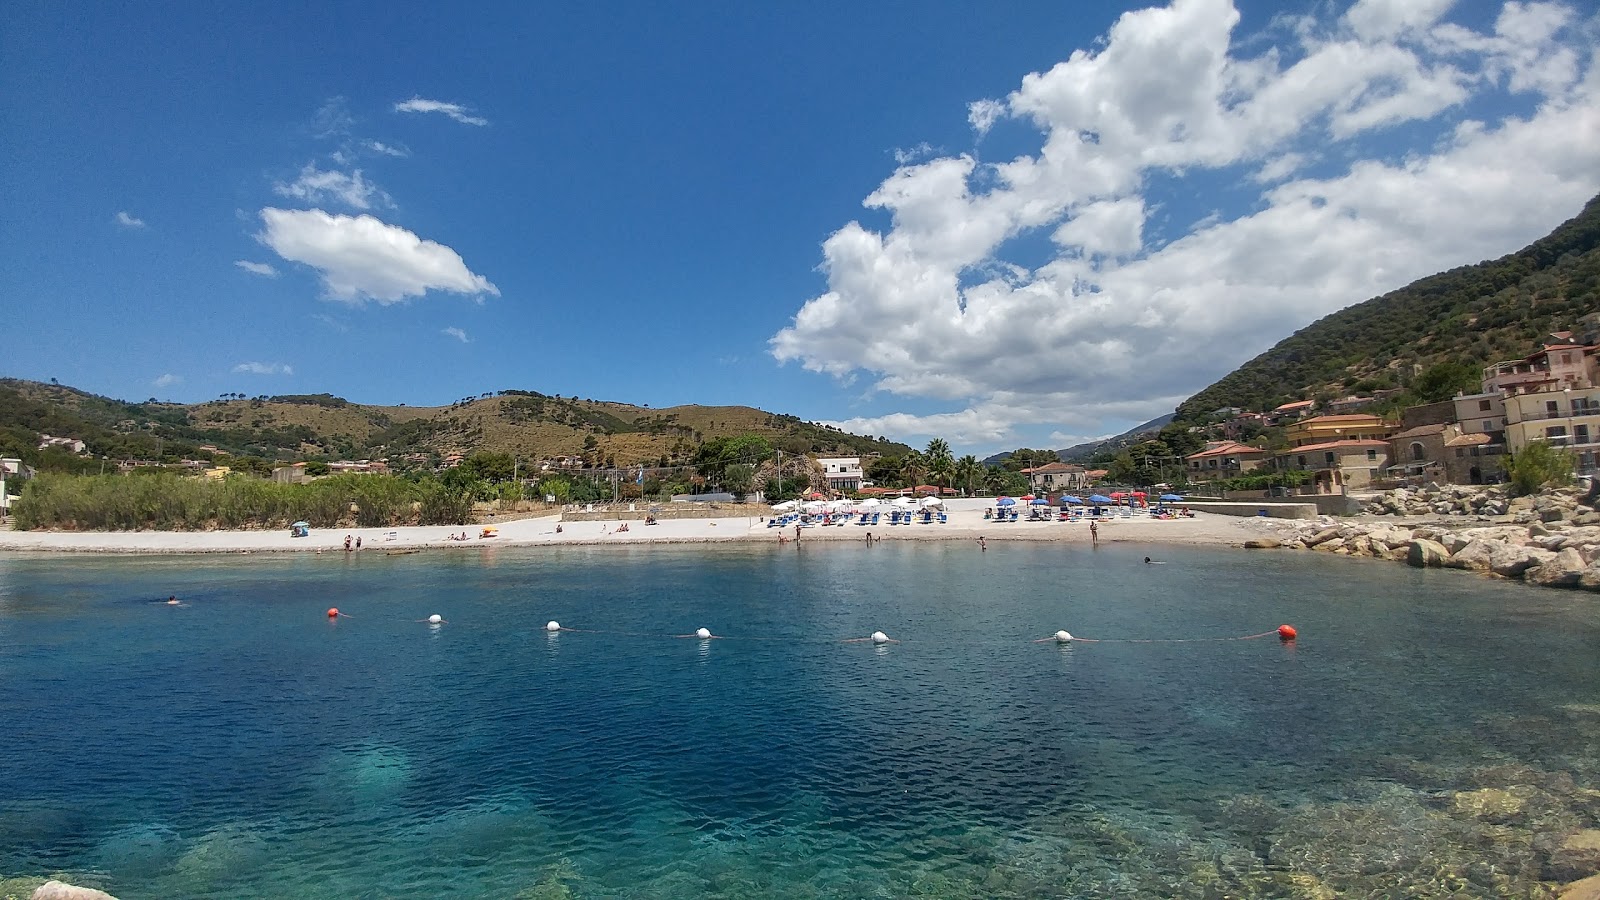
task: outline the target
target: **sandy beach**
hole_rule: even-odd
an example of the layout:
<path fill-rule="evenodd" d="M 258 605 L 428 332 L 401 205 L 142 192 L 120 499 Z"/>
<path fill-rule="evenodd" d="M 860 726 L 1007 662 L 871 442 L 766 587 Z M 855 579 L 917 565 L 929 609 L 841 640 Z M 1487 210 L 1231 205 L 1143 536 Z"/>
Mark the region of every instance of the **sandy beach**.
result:
<path fill-rule="evenodd" d="M 494 524 L 498 534 L 489 538 L 480 537 L 483 526 L 416 526 L 388 528 L 314 529 L 308 537 L 291 538 L 287 528 L 268 531 L 0 532 L 0 551 L 41 551 L 99 553 L 172 553 L 343 552 L 345 535 L 361 538 L 362 552 L 405 552 L 425 549 L 468 550 L 499 546 L 654 544 L 748 541 L 779 543 L 779 534 L 793 541 L 795 527 L 771 528 L 759 518 L 664 519 L 654 526 L 631 520 L 626 531 L 616 531 L 621 521 L 561 522 L 559 514 Z M 800 541 L 864 542 L 869 531 L 875 540 L 958 540 L 1076 542 L 1089 543 L 1091 536 L 1087 518 L 1076 522 L 996 522 L 982 518 L 988 500 L 951 500 L 946 523 L 898 525 L 859 526 L 855 524 L 803 528 Z M 1138 514 L 1129 518 L 1113 517 L 1099 523 L 1100 542 L 1237 546 L 1249 539 L 1273 533 L 1266 520 L 1207 514 L 1165 521 Z M 468 541 L 451 541 L 448 537 L 466 532 Z"/>

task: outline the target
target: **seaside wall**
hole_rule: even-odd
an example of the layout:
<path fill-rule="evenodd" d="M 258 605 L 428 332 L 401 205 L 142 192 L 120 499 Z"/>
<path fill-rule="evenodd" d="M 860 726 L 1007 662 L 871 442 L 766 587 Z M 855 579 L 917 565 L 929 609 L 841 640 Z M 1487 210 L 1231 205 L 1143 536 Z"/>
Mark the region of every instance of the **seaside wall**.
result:
<path fill-rule="evenodd" d="M 1310 502 L 1269 502 L 1264 500 L 1255 502 L 1197 501 L 1185 501 L 1182 505 L 1194 511 L 1224 515 L 1254 517 L 1260 515 L 1264 509 L 1268 518 L 1305 519 L 1315 519 L 1319 514 L 1317 504 Z"/>
<path fill-rule="evenodd" d="M 643 521 L 647 515 L 654 515 L 658 520 L 675 519 L 706 519 L 771 516 L 775 514 L 768 505 L 760 504 L 710 503 L 646 503 L 635 501 L 631 510 L 628 503 L 617 504 L 593 505 L 593 509 L 583 508 L 562 510 L 561 517 L 562 522 L 607 521 Z"/>

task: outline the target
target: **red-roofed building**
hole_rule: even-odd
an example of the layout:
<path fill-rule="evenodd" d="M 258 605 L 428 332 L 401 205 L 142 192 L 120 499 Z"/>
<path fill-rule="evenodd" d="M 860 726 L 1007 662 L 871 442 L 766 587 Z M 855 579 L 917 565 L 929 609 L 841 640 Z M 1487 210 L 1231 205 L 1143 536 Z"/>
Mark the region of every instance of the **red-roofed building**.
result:
<path fill-rule="evenodd" d="M 1384 440 L 1396 430 L 1380 416 L 1356 413 L 1341 415 L 1327 415 L 1306 419 L 1296 422 L 1285 429 L 1284 437 L 1292 447 L 1342 440 Z"/>
<path fill-rule="evenodd" d="M 1261 467 L 1266 461 L 1269 455 L 1266 450 L 1233 441 L 1209 442 L 1203 450 L 1185 457 L 1190 481 L 1205 481 L 1235 477 Z"/>
<path fill-rule="evenodd" d="M 1389 437 L 1391 463 L 1385 473 L 1388 477 L 1420 482 L 1463 484 L 1481 484 L 1488 480 L 1497 480 L 1503 473 L 1503 446 L 1484 433 L 1468 433 L 1457 423 L 1442 423 L 1419 426 Z"/>
<path fill-rule="evenodd" d="M 1021 469 L 1021 474 L 1027 477 L 1030 490 L 1036 494 L 1041 493 L 1076 490 L 1083 488 L 1087 482 L 1087 473 L 1083 467 L 1061 462 L 1052 462 L 1041 466 Z"/>
<path fill-rule="evenodd" d="M 1313 473 L 1313 485 L 1318 493 L 1334 494 L 1366 488 L 1389 463 L 1389 443 L 1378 439 L 1341 439 L 1293 447 L 1276 455 L 1273 459 L 1278 470 L 1301 470 Z"/>
<path fill-rule="evenodd" d="M 1315 405 L 1315 400 L 1303 400 L 1282 404 L 1265 415 L 1269 423 L 1275 425 L 1299 419 L 1311 414 Z"/>
<path fill-rule="evenodd" d="M 1569 332 L 1558 332 L 1550 335 L 1541 349 L 1521 359 L 1495 363 L 1483 369 L 1483 392 L 1513 395 L 1595 387 L 1600 381 L 1600 358 L 1596 355 L 1600 348 L 1573 343 Z"/>

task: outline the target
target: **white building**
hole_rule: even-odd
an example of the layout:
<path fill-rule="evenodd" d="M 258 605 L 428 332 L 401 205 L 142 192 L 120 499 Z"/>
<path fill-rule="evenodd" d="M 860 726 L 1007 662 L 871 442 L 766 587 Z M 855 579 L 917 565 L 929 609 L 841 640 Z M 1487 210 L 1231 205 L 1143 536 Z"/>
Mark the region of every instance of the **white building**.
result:
<path fill-rule="evenodd" d="M 862 487 L 863 471 L 859 457 L 840 457 L 838 458 L 817 458 L 816 462 L 822 467 L 826 484 L 831 490 L 843 492 L 856 492 Z"/>

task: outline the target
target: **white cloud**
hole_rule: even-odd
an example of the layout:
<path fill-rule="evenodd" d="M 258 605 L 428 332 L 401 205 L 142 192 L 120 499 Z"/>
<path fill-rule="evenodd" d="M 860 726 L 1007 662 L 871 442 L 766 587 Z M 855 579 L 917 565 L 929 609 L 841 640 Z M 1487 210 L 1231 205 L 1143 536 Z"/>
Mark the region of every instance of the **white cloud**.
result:
<path fill-rule="evenodd" d="M 1294 46 L 1242 52 L 1233 32 L 1239 16 L 1227 0 L 1177 0 L 1169 6 L 1126 13 L 1094 51 L 1081 50 L 1046 72 L 1028 74 L 999 107 L 972 105 L 968 118 L 980 134 L 1002 116 L 1033 124 L 1040 134 L 1038 152 L 991 165 L 964 153 L 900 165 L 864 202 L 890 215 L 887 231 L 847 222 L 822 245 L 827 291 L 806 302 L 769 344 L 774 357 L 847 381 L 868 373 L 869 392 L 944 402 L 961 410 L 927 415 L 891 414 L 850 420 L 851 430 L 996 442 L 1028 426 L 1085 436 L 1122 430 L 1120 424 L 1154 417 L 1284 336 L 1323 315 L 1440 270 L 1508 252 L 1545 233 L 1600 189 L 1600 67 L 1558 7 L 1508 2 L 1490 35 L 1440 20 L 1447 3 L 1361 3 L 1343 20 L 1297 23 Z M 1151 242 L 1146 218 L 1166 205 L 1171 196 L 1230 190 L 1239 194 L 1201 200 L 1219 212 Z M 1525 88 L 1547 93 L 1538 109 L 1485 122 L 1462 121 L 1460 110 L 1471 100 L 1500 101 Z M 1050 259 L 1024 267 L 1011 258 L 1011 239 L 1045 230 L 1054 241 Z M 1320 177 L 1298 179 L 1315 152 Z"/>
<path fill-rule="evenodd" d="M 361 170 L 350 172 L 318 169 L 313 163 L 304 167 L 295 181 L 287 183 L 279 182 L 273 187 L 277 194 L 309 203 L 338 202 L 356 209 L 366 210 L 375 205 L 387 206 L 392 204 L 388 195 L 366 180 Z"/>
<path fill-rule="evenodd" d="M 158 376 L 152 383 L 154 387 L 160 388 L 164 388 L 176 385 L 183 381 L 182 377 L 177 375 L 168 373 Z"/>
<path fill-rule="evenodd" d="M 893 151 L 893 157 L 898 165 L 904 165 L 936 155 L 939 151 L 924 141 L 910 148 L 898 148 Z"/>
<path fill-rule="evenodd" d="M 463 343 L 469 343 L 469 338 L 467 334 L 462 328 L 452 326 L 442 329 L 441 333 L 457 339 Z"/>
<path fill-rule="evenodd" d="M 293 370 L 291 366 L 280 363 L 265 363 L 252 361 L 241 363 L 235 366 L 232 371 L 236 373 L 263 375 L 293 375 Z"/>
<path fill-rule="evenodd" d="M 397 103 L 393 106 L 396 112 L 434 112 L 443 114 L 460 123 L 477 126 L 483 126 L 489 124 L 487 119 L 469 114 L 468 108 L 458 104 L 426 99 L 419 97 L 414 97 L 410 100 Z"/>
<path fill-rule="evenodd" d="M 998 120 L 1006 114 L 1007 109 L 1004 103 L 991 99 L 982 99 L 968 104 L 968 121 L 972 128 L 980 137 L 986 134 Z"/>
<path fill-rule="evenodd" d="M 244 260 L 236 260 L 234 264 L 245 271 L 253 274 L 271 278 L 277 277 L 280 273 L 274 267 L 269 264 Z"/>
<path fill-rule="evenodd" d="M 142 229 L 146 227 L 145 221 L 134 216 L 125 211 L 119 211 L 114 218 L 117 224 L 125 228 L 132 229 Z"/>
<path fill-rule="evenodd" d="M 320 209 L 294 210 L 267 208 L 260 212 L 265 228 L 257 237 L 286 260 L 303 263 L 318 270 L 330 298 L 354 304 L 373 299 L 381 304 L 394 303 L 435 290 L 478 296 L 484 294 L 499 296 L 499 291 L 488 279 L 470 271 L 458 253 L 447 246 L 422 238 L 399 226 L 387 224 L 370 215 L 352 216 L 330 214 Z"/>
<path fill-rule="evenodd" d="M 369 150 L 377 154 L 402 158 L 410 156 L 410 151 L 402 147 L 398 147 L 390 145 L 374 140 L 366 140 L 363 145 Z"/>
<path fill-rule="evenodd" d="M 339 137 L 348 134 L 355 124 L 346 99 L 341 96 L 335 96 L 324 102 L 315 113 L 311 125 L 312 134 L 319 138 Z"/>

